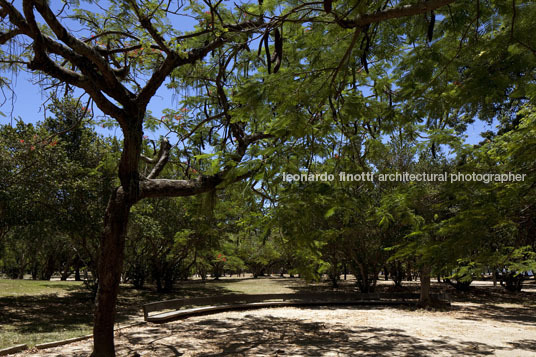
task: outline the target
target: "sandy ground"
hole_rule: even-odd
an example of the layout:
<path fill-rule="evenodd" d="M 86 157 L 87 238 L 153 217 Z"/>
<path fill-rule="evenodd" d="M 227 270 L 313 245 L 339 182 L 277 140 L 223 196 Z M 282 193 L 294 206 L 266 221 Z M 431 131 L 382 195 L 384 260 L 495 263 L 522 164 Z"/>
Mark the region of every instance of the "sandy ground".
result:
<path fill-rule="evenodd" d="M 449 311 L 429 311 L 406 308 L 359 307 L 279 308 L 221 313 L 207 316 L 195 317 L 164 324 L 148 324 L 119 331 L 116 338 L 117 354 L 121 356 L 346 356 L 354 355 L 411 356 L 478 356 L 485 355 L 508 356 L 536 356 L 536 314 L 534 310 L 511 304 L 487 304 L 455 303 Z M 39 351 L 29 351 L 19 356 L 88 356 L 91 349 L 91 339 L 56 348 Z"/>

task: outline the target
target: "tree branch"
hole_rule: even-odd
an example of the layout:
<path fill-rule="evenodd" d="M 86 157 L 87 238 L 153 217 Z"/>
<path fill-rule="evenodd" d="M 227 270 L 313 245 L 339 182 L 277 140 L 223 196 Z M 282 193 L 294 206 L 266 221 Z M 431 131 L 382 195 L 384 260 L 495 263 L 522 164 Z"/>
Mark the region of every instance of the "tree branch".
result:
<path fill-rule="evenodd" d="M 26 34 L 30 34 L 30 29 L 28 24 L 20 12 L 10 3 L 4 0 L 0 0 L 0 4 L 2 8 L 2 10 L 6 12 L 9 16 L 9 21 L 16 26 L 22 31 Z"/>
<path fill-rule="evenodd" d="M 140 181 L 140 193 L 139 198 L 173 197 L 190 196 L 214 190 L 218 185 L 224 181 L 224 171 L 212 176 L 201 176 L 195 180 L 182 180 L 160 179 L 149 179 Z"/>
<path fill-rule="evenodd" d="M 149 164 L 155 164 L 157 162 L 158 158 L 159 157 L 154 158 L 150 158 L 144 155 L 140 155 L 140 158 L 144 161 Z"/>
<path fill-rule="evenodd" d="M 203 58 L 212 51 L 220 47 L 229 41 L 224 34 L 201 47 L 196 48 L 189 51 L 186 56 L 179 56 L 179 54 L 173 51 L 169 50 L 168 55 L 165 60 L 152 76 L 141 91 L 136 99 L 138 104 L 146 106 L 152 97 L 168 76 L 175 68 L 188 64 L 193 64 L 197 61 Z M 246 30 L 251 30 L 260 28 L 262 26 L 269 26 L 259 19 L 254 21 L 249 21 L 234 25 L 229 25 L 223 26 L 231 32 L 240 32 Z M 203 32 L 196 34 L 198 35 L 204 33 Z M 185 38 L 185 36 L 180 37 L 181 38 Z"/>
<path fill-rule="evenodd" d="M 153 179 L 159 174 L 151 175 L 158 165 L 158 163 L 146 179 L 140 181 L 139 195 L 139 199 L 161 197 L 169 197 L 190 196 L 214 190 L 220 184 L 226 181 L 227 174 L 232 170 L 234 166 L 227 166 L 221 171 L 214 175 L 208 176 L 201 176 L 195 180 Z M 239 162 L 244 155 L 248 145 L 259 140 L 274 137 L 270 134 L 260 133 L 255 133 L 245 137 L 243 146 L 239 146 L 233 160 Z M 231 183 L 239 181 L 252 175 L 259 170 L 251 170 L 226 182 Z M 159 163 L 162 162 L 162 168 L 168 158 L 164 159 L 161 147 L 159 155 Z"/>
<path fill-rule="evenodd" d="M 109 65 L 96 49 L 89 46 L 85 43 L 72 36 L 61 24 L 44 0 L 34 0 L 35 7 L 58 38 L 77 53 L 89 59 L 98 69 L 102 73 L 102 77 L 106 83 L 106 93 L 125 106 L 128 106 L 131 100 L 134 96 L 127 88 L 122 85 Z"/>
<path fill-rule="evenodd" d="M 426 13 L 436 9 L 454 2 L 456 0 L 430 0 L 428 1 L 422 1 L 416 4 L 397 7 L 388 9 L 370 14 L 364 14 L 357 17 L 356 19 L 352 20 L 343 19 L 337 16 L 335 12 L 331 12 L 334 14 L 336 22 L 343 28 L 351 28 L 362 27 L 374 23 L 380 22 L 391 19 L 411 16 Z"/>
<path fill-rule="evenodd" d="M 204 46 L 189 51 L 186 57 L 182 58 L 173 52 L 167 56 L 163 63 L 161 65 L 147 82 L 145 86 L 140 92 L 136 100 L 139 105 L 146 106 L 158 89 L 173 70 L 178 67 L 187 64 L 192 64 L 201 59 L 211 51 L 223 45 L 226 41 L 221 37 L 220 37 Z"/>
<path fill-rule="evenodd" d="M 0 45 L 2 45 L 4 44 L 16 36 L 20 34 L 24 34 L 24 31 L 20 29 L 16 29 L 16 30 L 9 31 L 5 33 L 0 33 Z"/>
<path fill-rule="evenodd" d="M 158 158 L 156 160 L 156 164 L 151 171 L 147 177 L 147 179 L 153 179 L 157 177 L 161 172 L 167 163 L 169 159 L 169 155 L 171 147 L 171 145 L 167 139 L 168 138 L 163 138 L 161 142 L 160 149 L 158 154 Z"/>
<path fill-rule="evenodd" d="M 9 15 L 9 20 L 17 29 L 11 31 L 30 37 L 33 41 L 34 58 L 29 62 L 28 67 L 31 70 L 40 70 L 54 78 L 77 87 L 84 89 L 87 93 L 91 95 L 97 105 L 103 112 L 116 118 L 121 126 L 124 126 L 125 117 L 120 109 L 111 102 L 101 93 L 99 88 L 102 88 L 102 79 L 90 65 L 85 57 L 77 54 L 72 50 L 42 33 L 37 25 L 33 11 L 34 2 L 28 0 L 24 0 L 23 5 L 23 10 L 26 18 L 10 3 L 5 0 L 0 0 L 0 5 L 2 10 Z M 49 57 L 48 53 L 53 53 L 63 57 L 82 70 L 82 74 L 59 65 Z"/>
<path fill-rule="evenodd" d="M 169 55 L 173 52 L 167 45 L 166 42 L 162 36 L 158 32 L 151 22 L 150 17 L 142 15 L 138 6 L 135 1 L 129 1 L 135 12 L 142 27 L 146 29 L 158 46 Z"/>

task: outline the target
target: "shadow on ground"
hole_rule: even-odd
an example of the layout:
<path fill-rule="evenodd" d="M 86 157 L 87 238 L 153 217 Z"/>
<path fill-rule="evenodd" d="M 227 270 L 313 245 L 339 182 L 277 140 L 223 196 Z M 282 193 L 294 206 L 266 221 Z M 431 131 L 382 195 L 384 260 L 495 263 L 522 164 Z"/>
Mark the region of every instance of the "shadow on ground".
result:
<path fill-rule="evenodd" d="M 7 325 L 12 329 L 22 334 L 30 334 L 61 331 L 63 329 L 68 329 L 74 326 L 89 324 L 91 322 L 93 310 L 93 304 L 91 296 L 88 292 L 79 290 L 73 290 L 60 296 L 56 294 L 30 295 L 4 297 L 0 298 L 0 326 Z"/>
<path fill-rule="evenodd" d="M 80 285 L 71 287 L 59 286 L 65 290 L 61 295 L 55 294 L 25 295 L 0 297 L 0 329 L 4 326 L 9 326 L 11 330 L 22 335 L 31 335 L 39 333 L 55 333 L 85 326 L 89 329 L 92 324 L 94 307 L 93 296 L 90 291 Z M 167 294 L 157 293 L 150 289 L 139 290 L 128 287 L 121 288 L 118 304 L 118 313 L 117 322 L 121 324 L 136 319 L 140 319 L 143 315 L 141 306 L 148 302 L 178 298 L 206 296 L 227 294 L 231 292 L 223 287 L 211 284 L 189 284 L 187 288 L 178 288 Z"/>
<path fill-rule="evenodd" d="M 343 349 L 366 348 L 367 344 L 377 348 L 391 348 L 392 343 L 407 345 L 408 349 L 417 351 L 418 339 L 405 335 L 400 331 L 392 330 L 378 331 L 377 335 L 366 329 L 354 331 L 345 330 L 342 326 L 333 328 L 327 332 L 322 330 L 322 325 L 264 318 L 257 320 L 247 319 L 243 322 L 237 322 L 230 326 L 225 322 L 211 319 L 207 320 L 214 325 L 214 335 L 222 334 L 222 341 L 231 340 L 237 336 L 241 339 L 225 345 L 230 354 L 241 349 L 261 347 L 267 337 L 275 347 L 277 339 L 291 338 L 291 345 L 299 346 L 303 342 L 312 343 L 312 350 L 322 354 L 342 343 Z M 0 298 L 0 329 L 7 327 L 15 333 L 29 338 L 38 334 L 43 334 L 80 329 L 91 331 L 94 306 L 91 293 L 80 285 L 69 287 L 60 295 L 54 294 L 11 296 Z M 466 292 L 457 292 L 450 286 L 435 283 L 433 287 L 436 291 L 449 291 L 455 303 L 449 310 L 454 311 L 463 311 L 465 319 L 471 319 L 477 321 L 485 319 L 531 327 L 536 326 L 536 316 L 533 311 L 536 304 L 536 289 L 514 294 L 506 292 L 500 287 L 475 287 Z M 118 323 L 123 324 L 142 318 L 141 306 L 146 302 L 179 298 L 226 295 L 233 292 L 225 287 L 224 283 L 233 283 L 233 278 L 223 281 L 193 281 L 177 284 L 177 288 L 170 293 L 162 294 L 150 289 L 139 290 L 122 286 L 118 306 Z M 299 279 L 281 279 L 284 286 L 298 293 L 332 290 L 327 284 L 314 284 L 306 287 Z M 536 340 L 525 340 L 516 342 L 524 349 L 536 350 Z M 288 331 L 284 336 L 277 334 L 280 328 L 289 328 L 292 324 L 296 325 L 297 332 Z M 339 290 L 350 291 L 355 290 L 355 284 L 348 282 L 343 284 Z M 438 350 L 453 348 L 448 346 L 448 341 L 437 340 Z M 487 346 L 474 345 L 479 354 L 487 353 Z M 431 354 L 430 347 L 423 347 L 425 354 Z M 409 285 L 406 290 L 413 291 L 419 287 Z M 259 330 L 248 328 L 248 324 L 259 326 Z M 166 356 L 173 352 L 168 345 Z M 390 288 L 380 285 L 379 290 Z M 403 310 L 415 308 L 407 307 L 399 307 Z M 226 332 L 228 327 L 233 333 Z M 207 330 L 199 333 L 208 334 Z M 316 344 L 316 340 L 323 342 Z M 470 353 L 464 350 L 463 354 Z"/>
<path fill-rule="evenodd" d="M 493 354 L 498 347 L 476 342 L 465 342 L 454 344 L 447 338 L 439 338 L 432 341 L 409 335 L 403 330 L 395 328 L 348 327 L 338 323 L 316 322 L 308 322 L 292 319 L 268 316 L 263 317 L 246 315 L 242 318 L 233 318 L 228 320 L 210 319 L 184 324 L 153 325 L 142 331 L 125 335 L 119 354 L 130 356 L 137 351 L 159 356 L 179 356 L 186 352 L 197 351 L 199 356 L 209 356 L 300 355 L 307 356 L 334 355 L 387 355 L 428 356 L 441 353 L 451 355 L 478 356 Z M 519 341 L 520 348 L 530 348 L 533 341 Z"/>

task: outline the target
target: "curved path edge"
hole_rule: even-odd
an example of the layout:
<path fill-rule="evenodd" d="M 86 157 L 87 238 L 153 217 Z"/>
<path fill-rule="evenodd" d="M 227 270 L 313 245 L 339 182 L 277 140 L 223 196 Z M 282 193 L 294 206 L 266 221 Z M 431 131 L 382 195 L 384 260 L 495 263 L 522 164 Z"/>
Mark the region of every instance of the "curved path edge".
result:
<path fill-rule="evenodd" d="M 388 301 L 374 300 L 332 301 L 287 301 L 265 302 L 209 306 L 180 310 L 170 312 L 162 313 L 147 317 L 146 321 L 154 323 L 163 323 L 195 316 L 206 315 L 223 312 L 278 307 L 326 306 L 345 306 L 362 305 L 385 306 L 416 305 L 416 302 L 408 301 Z"/>

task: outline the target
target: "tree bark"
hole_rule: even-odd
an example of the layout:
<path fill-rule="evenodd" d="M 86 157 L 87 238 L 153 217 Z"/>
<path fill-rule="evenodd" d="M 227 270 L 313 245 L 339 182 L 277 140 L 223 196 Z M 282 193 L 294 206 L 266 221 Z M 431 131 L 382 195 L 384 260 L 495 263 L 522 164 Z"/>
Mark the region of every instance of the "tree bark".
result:
<path fill-rule="evenodd" d="M 131 118 L 128 125 L 122 128 L 124 136 L 123 150 L 119 164 L 119 170 L 118 174 L 121 184 L 110 197 L 104 218 L 104 230 L 101 238 L 97 266 L 98 282 L 93 333 L 94 333 L 94 344 L 92 356 L 103 357 L 115 357 L 114 338 L 114 327 L 117 297 L 121 280 L 122 267 L 124 258 L 125 240 L 130 209 L 139 199 L 139 180 L 138 166 L 141 154 L 142 135 L 143 131 L 142 125 L 144 113 L 134 111 L 125 117 Z"/>
<path fill-rule="evenodd" d="M 115 309 L 119 287 L 123 261 L 126 230 L 127 226 L 129 213 L 131 205 L 129 201 L 121 188 L 118 188 L 109 201 L 105 216 L 105 228 L 102 236 L 98 264 L 98 287 L 96 301 L 94 326 L 93 330 L 94 338 L 94 345 L 93 356 L 102 357 L 115 356 L 114 339 L 114 326 L 116 310 Z"/>
<path fill-rule="evenodd" d="M 421 268 L 420 275 L 420 296 L 419 305 L 422 307 L 426 307 L 430 305 L 431 301 L 430 297 L 430 293 L 431 277 L 430 278 L 431 271 L 430 266 L 425 265 Z"/>
<path fill-rule="evenodd" d="M 51 255 L 49 255 L 46 259 L 45 264 L 41 272 L 40 276 L 40 280 L 50 280 L 55 271 L 56 263 L 55 258 Z"/>

